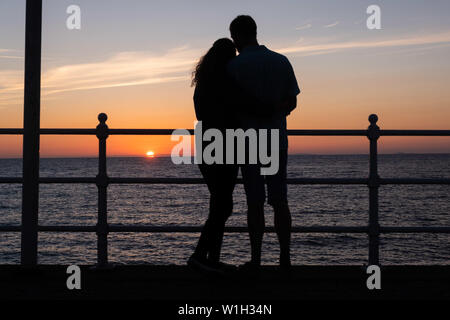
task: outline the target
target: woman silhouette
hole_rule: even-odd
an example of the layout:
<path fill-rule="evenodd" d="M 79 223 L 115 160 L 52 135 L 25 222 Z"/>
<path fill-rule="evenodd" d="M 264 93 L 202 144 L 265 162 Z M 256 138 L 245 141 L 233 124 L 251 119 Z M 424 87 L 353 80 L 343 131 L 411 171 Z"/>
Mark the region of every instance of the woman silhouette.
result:
<path fill-rule="evenodd" d="M 234 110 L 236 103 L 235 89 L 227 74 L 227 65 L 236 55 L 236 50 L 232 40 L 223 38 L 216 41 L 204 56 L 200 60 L 193 73 L 192 85 L 195 85 L 194 100 L 195 111 L 197 120 L 202 121 L 202 131 L 212 128 L 220 130 L 225 137 L 225 129 L 238 127 Z M 210 193 L 209 216 L 203 228 L 197 245 L 194 252 L 188 261 L 189 266 L 206 271 L 222 271 L 229 266 L 219 262 L 223 235 L 226 221 L 233 211 L 233 193 L 236 182 L 239 167 L 235 164 L 209 164 L 201 163 L 199 167 Z M 204 142 L 203 149 L 209 144 Z M 225 146 L 223 153 L 225 159 Z"/>

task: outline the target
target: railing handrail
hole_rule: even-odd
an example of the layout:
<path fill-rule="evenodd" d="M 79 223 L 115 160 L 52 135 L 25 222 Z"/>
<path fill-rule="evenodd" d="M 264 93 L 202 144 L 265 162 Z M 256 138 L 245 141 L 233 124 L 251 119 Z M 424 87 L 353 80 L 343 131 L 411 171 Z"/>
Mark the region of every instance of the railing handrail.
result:
<path fill-rule="evenodd" d="M 144 225 L 132 225 L 108 224 L 109 232 L 135 232 L 168 233 L 195 233 L 202 231 L 202 226 L 166 226 Z M 368 233 L 368 226 L 322 226 L 312 225 L 310 226 L 293 226 L 291 232 L 296 233 Z M 450 233 L 450 227 L 440 226 L 411 226 L 407 227 L 397 226 L 380 226 L 380 233 Z M 88 225 L 38 225 L 38 231 L 43 232 L 93 232 L 97 231 L 97 227 Z M 0 225 L 0 232 L 21 232 L 21 226 L 19 225 Z M 226 226 L 224 230 L 228 233 L 240 233 L 248 231 L 248 227 L 234 226 Z M 275 233 L 275 227 L 265 227 L 265 232 L 270 233 Z"/>
<path fill-rule="evenodd" d="M 367 136 L 367 129 L 288 129 L 286 133 L 290 136 Z M 404 129 L 398 130 L 384 129 L 379 131 L 379 136 L 450 136 L 450 130 L 426 130 Z M 152 129 L 130 128 L 120 128 L 116 129 L 108 129 L 108 135 L 165 135 L 180 134 L 172 131 L 177 129 Z M 96 129 L 84 128 L 41 128 L 38 132 L 42 135 L 96 135 Z M 19 128 L 0 128 L 0 135 L 23 135 L 23 129 Z M 191 135 L 194 134 L 194 129 L 186 129 Z"/>
<path fill-rule="evenodd" d="M 204 178 L 182 178 L 160 177 L 108 177 L 108 184 L 205 184 Z M 306 178 L 287 178 L 287 183 L 294 185 L 368 185 L 368 178 Z M 380 185 L 405 185 L 428 184 L 450 184 L 450 178 L 379 178 Z M 97 183 L 96 177 L 39 177 L 39 184 L 82 184 Z M 20 177 L 0 177 L 0 184 L 21 184 L 24 180 Z M 242 185 L 242 179 L 238 178 L 237 183 Z"/>
<path fill-rule="evenodd" d="M 96 177 L 38 177 L 37 184 L 64 183 L 96 183 L 98 190 L 98 221 L 96 226 L 44 226 L 35 224 L 33 230 L 17 226 L 0 225 L 0 232 L 22 232 L 22 239 L 27 239 L 27 232 L 31 232 L 30 237 L 34 236 L 37 232 L 97 232 L 97 266 L 102 268 L 108 265 L 108 244 L 107 237 L 110 232 L 198 232 L 202 230 L 200 226 L 176 226 L 120 225 L 108 224 L 107 217 L 107 189 L 110 184 L 199 184 L 204 183 L 203 178 L 169 178 L 139 177 L 108 177 L 106 167 L 106 141 L 109 135 L 169 135 L 173 134 L 174 129 L 109 129 L 106 123 L 107 118 L 106 114 L 99 114 L 98 118 L 100 122 L 96 129 L 56 128 L 42 128 L 37 131 L 41 135 L 96 135 L 99 141 L 99 171 Z M 370 159 L 369 176 L 365 178 L 288 178 L 287 183 L 293 184 L 367 185 L 369 189 L 369 222 L 367 226 L 296 226 L 292 228 L 292 232 L 310 233 L 367 233 L 369 237 L 369 264 L 379 264 L 379 237 L 381 233 L 450 233 L 450 226 L 438 227 L 414 227 L 380 226 L 378 216 L 378 190 L 381 185 L 396 184 L 450 184 L 450 178 L 381 178 L 378 174 L 378 161 L 377 142 L 380 136 L 450 136 L 450 130 L 381 130 L 376 124 L 379 118 L 375 115 L 369 116 L 370 126 L 365 130 L 328 129 L 322 130 L 311 129 L 305 130 L 288 130 L 288 135 L 293 136 L 366 136 L 370 142 Z M 23 135 L 23 129 L 11 128 L 1 128 L 0 135 Z M 0 183 L 12 184 L 25 182 L 22 177 L 0 177 Z M 248 231 L 246 227 L 233 226 L 224 228 L 228 232 L 243 232 Z M 274 232 L 274 227 L 267 227 L 265 232 Z M 29 250 L 27 254 L 35 255 L 37 253 Z M 194 130 L 190 128 L 189 133 L 194 135 Z M 238 183 L 242 183 L 242 179 L 238 179 Z"/>

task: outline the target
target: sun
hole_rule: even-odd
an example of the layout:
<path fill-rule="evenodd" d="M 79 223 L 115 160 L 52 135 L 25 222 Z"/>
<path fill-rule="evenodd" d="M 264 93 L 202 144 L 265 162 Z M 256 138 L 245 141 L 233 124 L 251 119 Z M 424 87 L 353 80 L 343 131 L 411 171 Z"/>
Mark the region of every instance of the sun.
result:
<path fill-rule="evenodd" d="M 154 157 L 155 155 L 156 154 L 152 151 L 148 151 L 146 154 L 147 157 Z"/>

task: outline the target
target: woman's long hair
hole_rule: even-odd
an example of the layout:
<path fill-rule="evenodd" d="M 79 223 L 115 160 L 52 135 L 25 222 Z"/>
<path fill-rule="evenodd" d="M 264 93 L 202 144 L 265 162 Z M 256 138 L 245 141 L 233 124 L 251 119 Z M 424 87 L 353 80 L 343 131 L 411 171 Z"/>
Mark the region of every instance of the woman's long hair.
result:
<path fill-rule="evenodd" d="M 192 86 L 198 85 L 200 83 L 214 84 L 225 79 L 226 73 L 226 68 L 229 61 L 236 56 L 236 49 L 233 42 L 227 38 L 221 38 L 214 42 L 213 46 L 208 51 L 200 60 L 192 73 Z"/>

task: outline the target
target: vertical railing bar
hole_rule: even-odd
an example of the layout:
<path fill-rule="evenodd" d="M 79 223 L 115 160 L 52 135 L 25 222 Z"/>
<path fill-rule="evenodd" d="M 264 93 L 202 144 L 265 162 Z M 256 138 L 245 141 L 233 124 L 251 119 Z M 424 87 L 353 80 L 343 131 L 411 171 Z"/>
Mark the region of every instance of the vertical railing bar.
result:
<path fill-rule="evenodd" d="M 29 267 L 37 266 L 38 231 L 39 193 L 39 135 L 40 119 L 41 53 L 42 17 L 42 0 L 26 0 L 25 57 L 24 100 L 24 105 L 23 154 L 22 214 L 21 251 L 21 265 Z"/>
<path fill-rule="evenodd" d="M 99 168 L 98 174 L 96 177 L 96 183 L 98 190 L 98 210 L 97 233 L 97 268 L 104 268 L 108 267 L 108 232 L 109 232 L 107 216 L 107 194 L 108 180 L 106 162 L 106 140 L 108 137 L 108 126 L 106 125 L 107 115 L 101 112 L 98 116 L 99 124 L 96 128 L 96 135 L 99 141 Z"/>
<path fill-rule="evenodd" d="M 370 142 L 370 161 L 368 185 L 369 189 L 369 223 L 368 227 L 369 245 L 369 252 L 368 261 L 369 265 L 379 265 L 379 240 L 380 232 L 378 208 L 378 194 L 380 183 L 380 179 L 378 173 L 377 143 L 380 136 L 380 128 L 377 126 L 378 116 L 374 114 L 369 116 L 370 125 L 368 128 L 367 135 Z"/>

